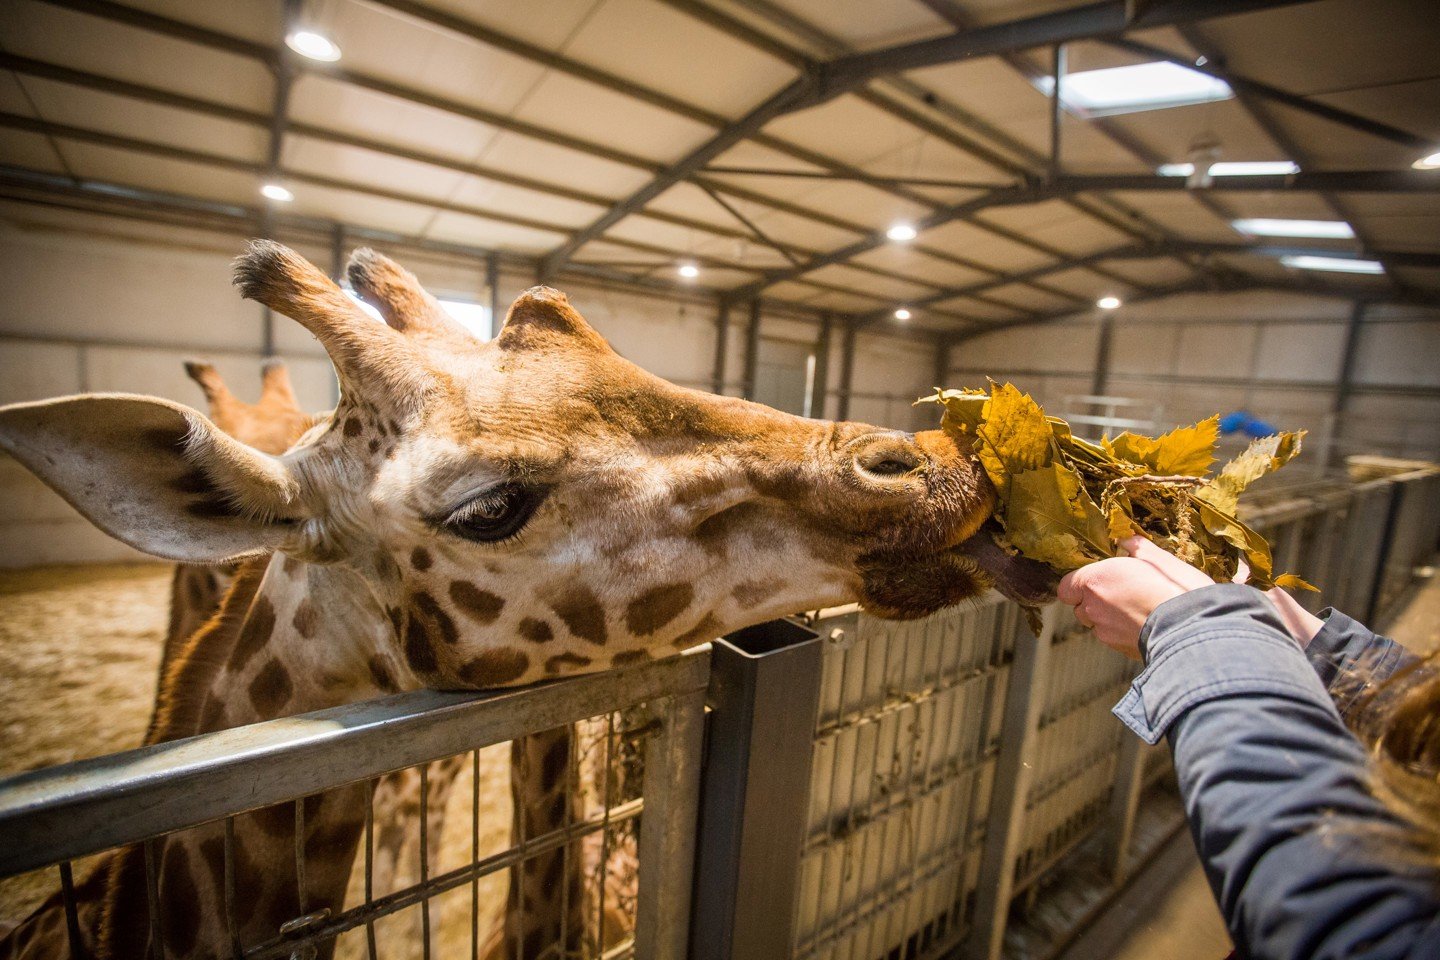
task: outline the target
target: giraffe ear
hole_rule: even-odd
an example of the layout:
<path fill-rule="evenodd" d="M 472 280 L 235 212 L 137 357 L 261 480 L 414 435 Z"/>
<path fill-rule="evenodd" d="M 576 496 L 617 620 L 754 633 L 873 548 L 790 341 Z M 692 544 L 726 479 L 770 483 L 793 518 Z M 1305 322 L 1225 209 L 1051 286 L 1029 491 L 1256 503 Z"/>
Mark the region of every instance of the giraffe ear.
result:
<path fill-rule="evenodd" d="M 564 293 L 546 286 L 537 286 L 524 291 L 512 304 L 497 342 L 504 349 L 522 349 L 568 346 L 609 351 L 609 345 L 583 318 L 570 304 Z"/>
<path fill-rule="evenodd" d="M 136 548 L 162 558 L 186 562 L 221 562 L 274 550 L 299 521 L 299 484 L 283 460 L 258 452 L 223 433 L 198 412 L 170 401 L 129 395 L 84 395 L 0 407 L 0 448 L 4 448 L 104 532 Z"/>

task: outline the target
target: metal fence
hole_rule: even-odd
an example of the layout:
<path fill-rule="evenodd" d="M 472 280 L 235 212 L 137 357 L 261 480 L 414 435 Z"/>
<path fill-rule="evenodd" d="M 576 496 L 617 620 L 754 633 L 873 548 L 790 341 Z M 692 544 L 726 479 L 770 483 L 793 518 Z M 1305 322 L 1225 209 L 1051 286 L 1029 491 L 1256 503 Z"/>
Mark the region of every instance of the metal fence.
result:
<path fill-rule="evenodd" d="M 992 595 L 921 621 L 895 624 L 849 608 L 745 630 L 696 652 L 622 671 L 491 695 L 409 694 L 25 775 L 0 784 L 0 875 L 58 865 L 67 888 L 74 859 L 130 843 L 149 849 L 162 836 L 283 802 L 303 821 L 305 797 L 453 755 L 477 769 L 481 747 L 590 718 L 605 717 L 605 750 L 627 735 L 644 758 L 641 789 L 592 799 L 561 829 L 486 850 L 473 826 L 457 865 L 422 865 L 418 881 L 380 896 L 368 887 L 342 910 L 297 915 L 268 939 L 236 946 L 235 957 L 286 957 L 348 937 L 364 957 L 368 932 L 390 914 L 435 908 L 465 920 L 462 956 L 482 937 L 478 883 L 557 847 L 582 856 L 618 828 L 638 826 L 639 885 L 632 940 L 592 936 L 563 955 L 719 960 L 917 960 L 1051 956 L 1182 821 L 1168 794 L 1169 754 L 1127 735 L 1109 713 L 1135 667 L 1087 638 L 1062 607 L 1046 608 L 1038 635 L 1014 606 Z M 1434 549 L 1440 521 L 1440 471 L 1399 465 L 1366 479 L 1305 478 L 1259 489 L 1246 517 L 1274 543 L 1277 566 L 1316 581 L 1328 602 L 1373 621 L 1397 602 Z M 165 907 L 153 894 L 144 908 L 161 924 Z M 292 858 L 303 876 L 307 852 L 302 843 Z"/>

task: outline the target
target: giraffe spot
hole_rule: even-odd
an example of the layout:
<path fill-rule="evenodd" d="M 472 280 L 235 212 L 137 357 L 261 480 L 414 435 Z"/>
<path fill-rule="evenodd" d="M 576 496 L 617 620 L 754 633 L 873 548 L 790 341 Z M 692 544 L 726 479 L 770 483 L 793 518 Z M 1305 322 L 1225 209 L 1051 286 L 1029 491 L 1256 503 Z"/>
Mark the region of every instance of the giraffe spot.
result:
<path fill-rule="evenodd" d="M 229 725 L 225 703 L 219 698 L 211 694 L 206 697 L 201 713 L 198 732 L 211 732 L 228 728 Z"/>
<path fill-rule="evenodd" d="M 363 433 L 363 425 L 359 419 L 352 416 L 345 419 L 343 426 L 343 430 L 344 436 L 353 438 L 359 436 Z"/>
<path fill-rule="evenodd" d="M 412 609 L 410 618 L 414 620 L 417 611 L 432 623 L 445 644 L 454 645 L 458 640 L 458 633 L 452 618 L 434 598 L 424 591 L 418 591 L 411 596 Z"/>
<path fill-rule="evenodd" d="M 611 660 L 611 665 L 617 668 L 641 662 L 651 660 L 650 654 L 644 650 L 632 650 L 618 653 L 613 656 Z"/>
<path fill-rule="evenodd" d="M 721 623 L 712 615 L 707 613 L 696 625 L 672 641 L 672 645 L 679 650 L 700 643 L 715 640 L 720 634 Z"/>
<path fill-rule="evenodd" d="M 745 580 L 736 584 L 732 591 L 732 596 L 741 606 L 746 608 L 753 607 L 775 596 L 785 585 L 783 581 L 775 580 Z"/>
<path fill-rule="evenodd" d="M 544 668 L 547 675 L 554 675 L 588 667 L 594 662 L 590 658 L 570 653 L 565 653 L 548 658 L 545 663 Z"/>
<path fill-rule="evenodd" d="M 410 562 L 413 568 L 420 571 L 428 570 L 433 565 L 433 560 L 428 550 L 423 546 L 417 546 L 411 551 Z"/>
<path fill-rule="evenodd" d="M 438 665 L 429 637 L 419 619 L 413 614 L 406 619 L 404 630 L 405 639 L 404 650 L 407 662 L 416 673 L 425 674 L 435 671 Z"/>
<path fill-rule="evenodd" d="M 553 639 L 553 630 L 547 621 L 528 617 L 521 620 L 517 628 L 520 635 L 527 640 L 534 643 L 544 643 Z"/>
<path fill-rule="evenodd" d="M 525 673 L 530 663 L 528 656 L 519 650 L 505 648 L 482 651 L 473 657 L 460 668 L 461 679 L 468 685 L 479 688 L 483 688 L 512 682 Z"/>
<path fill-rule="evenodd" d="M 292 624 L 301 637 L 308 639 L 313 638 L 317 631 L 318 625 L 318 616 L 313 605 L 308 597 L 302 599 L 297 606 L 292 620 Z"/>
<path fill-rule="evenodd" d="M 372 454 L 376 453 L 379 449 L 381 445 L 381 441 L 378 439 L 371 439 L 367 445 L 368 452 Z"/>
<path fill-rule="evenodd" d="M 647 636 L 654 633 L 679 616 L 692 602 L 694 595 L 693 587 L 686 583 L 676 583 L 651 589 L 638 597 L 629 604 L 626 611 L 626 622 L 633 636 Z"/>
<path fill-rule="evenodd" d="M 386 693 L 392 693 L 397 691 L 398 687 L 386 658 L 378 654 L 373 654 L 368 661 L 368 666 L 372 680 L 377 688 Z"/>
<path fill-rule="evenodd" d="M 522 956 L 531 957 L 540 957 L 543 953 L 549 936 L 548 932 L 542 929 L 537 928 L 530 930 L 524 935 L 522 945 Z"/>
<path fill-rule="evenodd" d="M 574 637 L 599 645 L 604 645 L 607 641 L 606 618 L 605 609 L 592 590 L 584 586 L 576 586 L 550 605 Z"/>
<path fill-rule="evenodd" d="M 162 936 L 168 952 L 178 956 L 190 956 L 195 947 L 200 927 L 201 914 L 188 852 L 179 842 L 172 840 L 167 843 L 162 865 L 162 893 L 164 904 Z"/>
<path fill-rule="evenodd" d="M 571 754 L 571 746 L 568 728 L 551 741 L 545 752 L 541 766 L 543 790 L 549 791 L 555 788 L 568 771 Z"/>
<path fill-rule="evenodd" d="M 505 603 L 504 599 L 467 581 L 453 581 L 449 588 L 449 595 L 459 609 L 480 624 L 491 624 L 497 619 Z"/>
<path fill-rule="evenodd" d="M 227 665 L 232 672 L 239 672 L 266 643 L 274 630 L 276 620 L 275 611 L 272 603 L 268 597 L 260 595 L 254 601 L 241 628 Z"/>
<path fill-rule="evenodd" d="M 286 668 L 278 659 L 272 657 L 256 675 L 249 686 L 248 691 L 251 702 L 259 715 L 263 718 L 277 717 L 293 695 L 293 685 Z"/>

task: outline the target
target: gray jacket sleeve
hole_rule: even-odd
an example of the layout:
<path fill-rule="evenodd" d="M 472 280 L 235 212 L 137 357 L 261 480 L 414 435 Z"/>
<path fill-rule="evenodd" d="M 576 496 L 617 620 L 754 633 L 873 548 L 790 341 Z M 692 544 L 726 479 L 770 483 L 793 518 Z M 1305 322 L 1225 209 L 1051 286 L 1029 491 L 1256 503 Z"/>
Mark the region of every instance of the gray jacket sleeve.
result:
<path fill-rule="evenodd" d="M 1417 659 L 1394 641 L 1376 634 L 1363 624 L 1332 608 L 1328 608 L 1319 614 L 1324 624 L 1304 652 L 1332 697 L 1341 716 L 1347 720 L 1361 695 Z"/>
<path fill-rule="evenodd" d="M 1149 743 L 1169 735 L 1186 812 L 1200 858 L 1240 956 L 1260 960 L 1418 960 L 1440 958 L 1440 871 L 1407 865 L 1387 843 L 1402 843 L 1403 828 L 1367 789 L 1365 750 L 1348 732 L 1316 669 L 1289 635 L 1262 593 L 1241 585 L 1217 583 L 1162 604 L 1144 625 L 1147 664 L 1114 712 Z M 1343 647 L 1325 640 L 1314 654 Z"/>

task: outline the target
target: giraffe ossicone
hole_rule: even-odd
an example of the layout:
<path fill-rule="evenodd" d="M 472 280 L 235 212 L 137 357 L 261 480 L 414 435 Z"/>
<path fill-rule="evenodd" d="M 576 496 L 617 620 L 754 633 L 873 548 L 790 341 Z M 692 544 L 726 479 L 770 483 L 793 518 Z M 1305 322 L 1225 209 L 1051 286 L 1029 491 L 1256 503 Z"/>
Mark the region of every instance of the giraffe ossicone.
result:
<path fill-rule="evenodd" d="M 534 287 L 517 298 L 497 339 L 481 343 L 453 321 L 408 272 L 375 252 L 358 251 L 348 265 L 351 285 L 387 319 L 377 324 L 323 272 L 279 244 L 257 240 L 236 263 L 240 292 L 300 322 L 327 350 L 342 386 L 338 407 L 280 455 L 245 445 L 195 410 L 170 401 L 129 395 L 91 395 L 0 407 L 0 444 L 104 531 L 152 555 L 188 563 L 223 563 L 275 553 L 243 569 L 216 619 L 191 639 L 187 659 L 173 673 L 183 694 L 163 706 L 151 742 L 421 687 L 482 689 L 629 664 L 787 613 L 859 600 L 878 615 L 914 618 L 974 595 L 991 585 L 1031 602 L 1054 587 L 1048 568 L 1010 557 L 988 535 L 995 493 L 972 454 L 937 430 L 911 435 L 859 424 L 816 421 L 673 385 L 621 358 L 556 289 Z M 162 843 L 160 893 L 192 907 L 167 914 L 166 950 L 180 956 L 229 950 L 224 927 L 212 882 L 218 828 L 197 828 Z M 295 915 L 295 886 L 272 882 L 293 863 L 294 820 L 260 813 L 237 819 L 237 840 L 259 888 L 237 925 L 249 943 Z M 359 805 L 336 790 L 306 812 L 309 894 L 298 901 L 339 907 L 360 832 Z M 149 935 L 142 911 L 122 909 L 144 893 L 136 854 L 109 866 L 96 955 L 137 956 Z"/>

